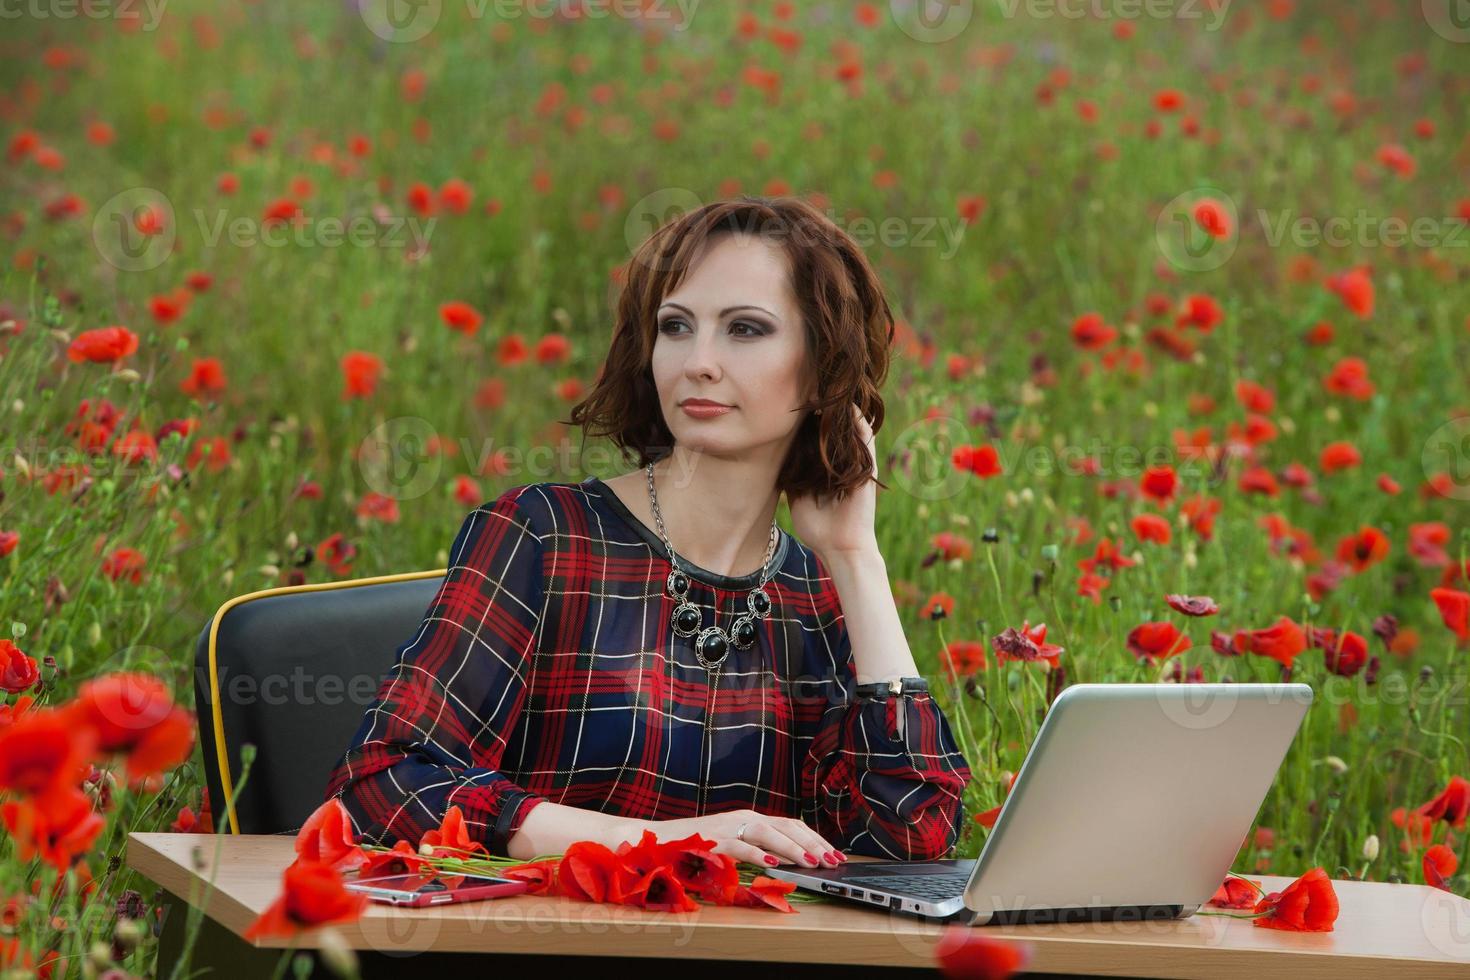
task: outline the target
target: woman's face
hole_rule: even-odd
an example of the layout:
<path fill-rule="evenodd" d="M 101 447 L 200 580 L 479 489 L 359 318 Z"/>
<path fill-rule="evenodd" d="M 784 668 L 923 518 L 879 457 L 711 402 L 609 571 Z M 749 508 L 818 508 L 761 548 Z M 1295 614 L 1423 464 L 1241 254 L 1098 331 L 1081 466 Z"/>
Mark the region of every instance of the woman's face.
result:
<path fill-rule="evenodd" d="M 657 313 L 657 334 L 650 363 L 663 415 L 676 442 L 684 449 L 722 456 L 742 456 L 765 449 L 782 456 L 810 407 L 806 337 L 788 277 L 786 257 L 780 245 L 758 236 L 737 232 L 716 235 L 679 287 L 666 296 Z M 703 399 L 730 407 L 722 412 L 693 413 L 681 404 L 687 399 Z"/>

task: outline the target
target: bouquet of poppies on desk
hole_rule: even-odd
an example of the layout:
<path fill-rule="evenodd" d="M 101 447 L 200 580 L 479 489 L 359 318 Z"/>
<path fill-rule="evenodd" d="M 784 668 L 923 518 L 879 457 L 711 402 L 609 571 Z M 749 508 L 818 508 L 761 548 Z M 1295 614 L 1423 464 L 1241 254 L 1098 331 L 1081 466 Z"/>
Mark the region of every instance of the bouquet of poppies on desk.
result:
<path fill-rule="evenodd" d="M 359 878 L 434 872 L 450 880 L 457 875 L 478 874 L 525 880 L 530 894 L 563 896 L 574 900 L 628 905 L 651 910 L 677 912 L 697 911 L 703 902 L 795 912 L 791 902 L 823 901 L 822 896 L 794 892 L 796 885 L 741 868 L 735 858 L 712 850 L 716 842 L 696 834 L 663 843 L 647 828 L 638 843 L 621 842 L 615 850 L 595 841 L 576 841 L 562 854 L 526 862 L 492 856 L 481 843 L 470 838 L 460 808 L 451 805 L 439 827 L 424 834 L 417 851 L 401 839 L 391 848 L 362 847 L 354 838 L 350 817 L 335 797 L 318 808 L 303 825 L 295 840 L 296 860 L 283 872 L 283 894 L 250 926 L 245 938 L 292 935 L 299 929 L 353 921 L 361 914 L 366 898 L 345 889 L 343 874 L 355 871 Z"/>

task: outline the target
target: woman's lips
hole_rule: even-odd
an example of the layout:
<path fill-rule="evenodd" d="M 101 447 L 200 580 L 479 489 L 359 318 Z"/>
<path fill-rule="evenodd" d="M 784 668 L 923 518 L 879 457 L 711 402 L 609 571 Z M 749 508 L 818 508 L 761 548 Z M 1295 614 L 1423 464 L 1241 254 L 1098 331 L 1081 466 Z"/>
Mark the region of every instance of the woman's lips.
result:
<path fill-rule="evenodd" d="M 686 402 L 680 407 L 692 418 L 704 420 L 716 418 L 733 410 L 733 406 L 716 405 L 705 403 Z"/>

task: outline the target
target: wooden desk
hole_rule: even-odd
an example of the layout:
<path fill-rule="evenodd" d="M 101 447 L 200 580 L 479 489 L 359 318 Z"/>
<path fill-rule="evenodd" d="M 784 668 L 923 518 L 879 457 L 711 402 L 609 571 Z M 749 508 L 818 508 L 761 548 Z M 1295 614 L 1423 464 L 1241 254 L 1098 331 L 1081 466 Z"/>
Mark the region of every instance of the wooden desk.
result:
<path fill-rule="evenodd" d="M 525 954 L 533 966 L 579 957 L 639 958 L 706 977 L 720 973 L 692 960 L 726 964 L 746 976 L 759 964 L 800 968 L 803 977 L 829 975 L 819 964 L 839 964 L 841 969 L 884 967 L 934 968 L 932 947 L 943 926 L 922 919 L 835 900 L 798 906 L 797 913 L 710 906 L 692 913 L 662 913 L 548 896 L 519 896 L 491 901 L 413 910 L 371 904 L 358 923 L 336 927 L 354 949 L 386 954 L 396 978 L 427 964 L 425 953 Z M 1292 976 L 1296 980 L 1470 977 L 1470 901 L 1427 886 L 1333 881 L 1342 907 L 1333 933 L 1294 934 L 1259 928 L 1246 921 L 1198 914 L 1183 920 L 985 927 L 987 935 L 1022 938 L 1034 943 L 1031 977 L 1049 974 L 1142 977 Z M 224 975 L 239 975 L 243 955 L 264 956 L 237 937 L 279 894 L 282 870 L 295 857 L 291 837 L 134 833 L 128 839 L 127 863 L 228 930 L 238 947 Z M 1291 878 L 1256 875 L 1268 891 L 1283 888 Z M 206 901 L 203 894 L 213 868 L 219 869 Z M 287 941 L 268 940 L 254 945 L 283 948 Z M 314 946 L 313 933 L 304 933 L 300 947 Z"/>

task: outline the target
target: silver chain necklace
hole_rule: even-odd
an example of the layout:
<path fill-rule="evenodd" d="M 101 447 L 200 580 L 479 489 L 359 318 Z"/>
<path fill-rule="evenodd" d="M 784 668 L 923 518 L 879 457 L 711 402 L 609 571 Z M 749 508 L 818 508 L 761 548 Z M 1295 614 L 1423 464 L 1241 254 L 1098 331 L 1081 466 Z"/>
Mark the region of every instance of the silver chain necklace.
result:
<path fill-rule="evenodd" d="M 697 636 L 694 646 L 697 659 L 706 669 L 718 667 L 727 657 L 732 644 L 743 650 L 752 646 L 756 637 L 755 621 L 766 619 L 772 608 L 772 601 L 765 588 L 775 570 L 769 567 L 779 536 L 776 521 L 772 521 L 770 541 L 757 584 L 746 597 L 747 612 L 736 617 L 729 633 L 717 626 L 702 627 L 703 619 L 700 609 L 687 598 L 691 582 L 669 540 L 661 516 L 654 487 L 654 470 L 651 461 L 646 467 L 650 504 L 658 531 L 666 547 L 672 568 L 666 581 L 667 594 L 680 601 L 672 615 L 671 624 L 675 633 L 683 637 Z"/>

